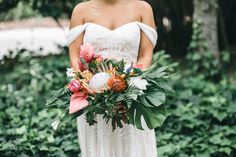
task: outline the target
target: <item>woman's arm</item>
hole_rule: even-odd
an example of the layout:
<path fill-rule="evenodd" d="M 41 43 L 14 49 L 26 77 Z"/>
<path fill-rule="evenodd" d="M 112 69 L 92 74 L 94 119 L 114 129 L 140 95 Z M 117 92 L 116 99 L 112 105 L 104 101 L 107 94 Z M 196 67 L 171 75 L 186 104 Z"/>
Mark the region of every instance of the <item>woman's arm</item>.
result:
<path fill-rule="evenodd" d="M 143 31 L 141 33 L 141 38 L 139 52 L 137 63 L 138 64 L 142 64 L 144 68 L 144 69 L 149 67 L 150 66 L 152 62 L 152 58 L 154 46 L 153 45 L 146 35 L 145 35 Z M 143 23 L 154 28 L 155 28 L 155 23 L 152 9 L 150 5 L 146 2 L 142 1 L 139 2 L 141 3 L 140 5 L 142 12 L 141 19 L 142 17 L 142 23 Z"/>
<path fill-rule="evenodd" d="M 70 64 L 71 68 L 73 68 L 76 70 L 74 71 L 79 71 L 79 66 L 78 62 L 80 57 L 80 47 L 83 43 L 84 32 L 80 36 L 69 45 L 69 50 Z M 74 9 L 72 13 L 70 24 L 70 29 L 71 29 L 79 25 L 82 25 L 84 23 L 84 19 L 82 15 L 84 15 L 84 5 L 82 4 L 78 4 Z"/>

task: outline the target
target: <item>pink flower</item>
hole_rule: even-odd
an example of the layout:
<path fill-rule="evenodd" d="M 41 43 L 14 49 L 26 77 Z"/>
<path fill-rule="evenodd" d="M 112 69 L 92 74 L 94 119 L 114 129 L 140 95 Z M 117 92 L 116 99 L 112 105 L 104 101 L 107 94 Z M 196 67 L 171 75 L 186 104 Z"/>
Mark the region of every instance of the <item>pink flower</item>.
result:
<path fill-rule="evenodd" d="M 97 62 L 101 62 L 103 59 L 102 55 L 100 54 L 96 55 L 95 56 Z"/>
<path fill-rule="evenodd" d="M 84 62 L 90 63 L 92 60 L 95 54 L 94 51 L 94 47 L 90 44 L 86 43 L 82 45 L 80 49 L 80 56 L 86 61 Z"/>
<path fill-rule="evenodd" d="M 134 67 L 132 68 L 136 68 L 143 69 L 143 65 L 141 64 L 137 64 L 132 66 Z"/>
<path fill-rule="evenodd" d="M 84 72 L 82 71 L 86 70 L 86 65 L 84 64 L 79 60 L 78 62 L 80 71 Z"/>
<path fill-rule="evenodd" d="M 87 95 L 81 92 L 79 93 L 75 93 L 71 96 L 70 100 L 69 113 L 70 114 L 72 114 L 77 112 L 89 105 L 89 103 L 86 98 L 87 98 Z"/>
<path fill-rule="evenodd" d="M 77 92 L 80 88 L 81 86 L 78 80 L 71 80 L 71 81 L 68 85 L 69 90 L 72 92 Z"/>

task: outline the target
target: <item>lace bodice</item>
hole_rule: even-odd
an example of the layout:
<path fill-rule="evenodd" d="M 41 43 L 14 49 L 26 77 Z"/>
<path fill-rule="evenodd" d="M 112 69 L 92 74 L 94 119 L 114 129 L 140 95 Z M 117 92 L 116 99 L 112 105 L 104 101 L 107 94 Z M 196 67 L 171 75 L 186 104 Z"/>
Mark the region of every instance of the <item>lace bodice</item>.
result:
<path fill-rule="evenodd" d="M 154 46 L 156 45 L 157 37 L 157 33 L 155 29 L 151 27 L 140 22 L 131 22 L 126 24 L 125 24 L 113 30 L 111 30 L 101 25 L 100 25 L 93 23 L 86 23 L 82 25 L 77 26 L 71 29 L 68 35 L 67 42 L 68 46 L 77 38 L 81 35 L 81 33 L 85 32 L 83 42 L 85 43 L 89 43 L 93 45 L 95 49 L 95 52 L 103 55 L 103 57 L 108 58 L 114 58 L 119 60 L 123 59 L 130 63 L 131 62 L 136 62 L 138 55 L 140 43 L 140 30 L 142 30 L 146 35 L 150 41 L 153 45 Z"/>

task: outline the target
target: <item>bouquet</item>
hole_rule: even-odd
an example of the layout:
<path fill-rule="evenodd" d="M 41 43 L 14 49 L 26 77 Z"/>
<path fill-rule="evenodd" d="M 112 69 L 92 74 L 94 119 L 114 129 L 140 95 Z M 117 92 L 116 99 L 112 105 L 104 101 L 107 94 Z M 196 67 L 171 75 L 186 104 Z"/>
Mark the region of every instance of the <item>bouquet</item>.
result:
<path fill-rule="evenodd" d="M 168 82 L 169 82 L 171 75 L 168 71 L 168 67 L 158 67 L 158 63 L 153 63 L 149 68 L 144 70 L 141 65 L 128 64 L 123 60 L 118 61 L 114 59 L 104 58 L 100 55 L 95 54 L 93 46 L 87 43 L 81 46 L 80 59 L 78 62 L 80 70 L 77 73 L 74 69 L 68 68 L 67 71 L 67 76 L 71 78 L 70 83 L 62 88 L 52 92 L 52 96 L 47 101 L 47 106 L 50 108 L 58 109 L 62 110 L 56 121 L 51 124 L 55 130 L 63 123 L 69 122 L 83 114 L 86 114 L 86 119 L 90 126 L 96 124 L 96 117 L 98 114 L 102 115 L 105 121 L 112 124 L 114 130 L 117 126 L 121 128 L 125 123 L 130 124 L 141 130 L 143 129 L 143 125 L 141 121 L 142 117 L 144 119 L 148 128 L 152 129 L 162 125 L 166 117 L 166 110 L 164 105 L 166 97 L 166 95 L 172 92 Z M 120 112 L 121 105 L 125 112 Z"/>

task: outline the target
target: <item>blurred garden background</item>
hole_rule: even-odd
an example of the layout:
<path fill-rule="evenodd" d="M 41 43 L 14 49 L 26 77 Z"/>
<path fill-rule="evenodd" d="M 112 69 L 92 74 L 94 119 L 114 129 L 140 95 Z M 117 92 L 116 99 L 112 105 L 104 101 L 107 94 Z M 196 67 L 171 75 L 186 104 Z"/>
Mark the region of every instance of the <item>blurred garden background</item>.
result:
<path fill-rule="evenodd" d="M 159 65 L 167 65 L 176 62 L 174 69 L 179 77 L 173 81 L 173 87 L 176 93 L 175 97 L 170 95 L 166 104 L 169 115 L 162 128 L 156 128 L 157 144 L 159 157 L 236 157 L 236 52 L 236 0 L 147 0 L 153 6 L 159 37 L 158 43 L 155 49 L 155 57 L 159 58 Z M 45 106 L 45 101 L 51 90 L 60 88 L 67 81 L 65 73 L 69 65 L 68 50 L 65 45 L 68 31 L 69 20 L 73 7 L 81 1 L 75 0 L 0 0 L 0 130 L 0 157 L 39 157 L 43 156 L 54 157 L 72 157 L 81 156 L 77 138 L 76 122 L 62 126 L 57 132 L 53 131 L 50 125 L 59 111 L 49 112 Z"/>

